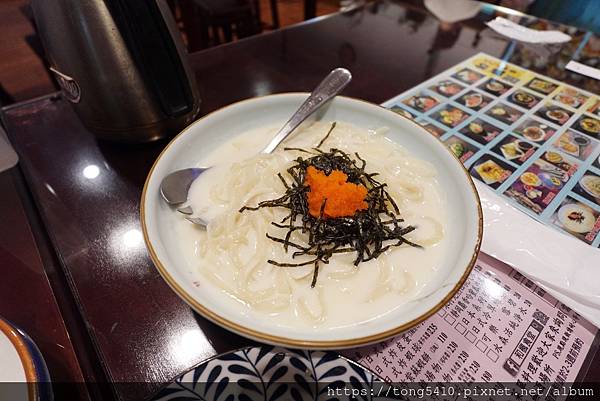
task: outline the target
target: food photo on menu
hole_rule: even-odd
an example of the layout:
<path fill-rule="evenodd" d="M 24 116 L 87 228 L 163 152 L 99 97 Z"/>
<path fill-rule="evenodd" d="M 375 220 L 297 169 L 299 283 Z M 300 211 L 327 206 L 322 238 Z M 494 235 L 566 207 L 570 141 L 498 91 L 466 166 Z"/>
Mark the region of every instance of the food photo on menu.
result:
<path fill-rule="evenodd" d="M 440 123 L 445 125 L 450 128 L 454 128 L 467 119 L 470 113 L 456 107 L 448 105 L 436 110 L 431 116 L 432 118 Z"/>
<path fill-rule="evenodd" d="M 558 85 L 554 83 L 541 78 L 534 78 L 524 86 L 543 95 L 547 95 L 553 92 L 558 86 Z"/>
<path fill-rule="evenodd" d="M 0 382 L 0 401 L 250 401 L 539 400 L 562 401 L 600 399 L 600 152 L 600 21 L 600 2 L 428 0 L 217 1 L 13 0 L 0 3 L 0 21 L 6 41 L 0 43 Z"/>
<path fill-rule="evenodd" d="M 502 131 L 500 128 L 479 118 L 476 118 L 460 129 L 460 133 L 482 144 L 486 144 L 490 142 L 499 135 Z"/>
<path fill-rule="evenodd" d="M 452 75 L 452 77 L 464 83 L 468 84 L 472 84 L 478 81 L 485 76 L 478 72 L 468 68 L 465 68 L 458 71 Z"/>
<path fill-rule="evenodd" d="M 409 119 L 414 119 L 415 117 L 413 114 L 406 110 L 398 106 L 394 106 L 389 109 Z"/>
<path fill-rule="evenodd" d="M 552 221 L 555 225 L 586 242 L 591 243 L 594 239 L 600 230 L 600 213 L 583 203 L 567 196 L 562 202 L 552 217 Z"/>
<path fill-rule="evenodd" d="M 562 126 L 569 120 L 573 113 L 559 106 L 548 103 L 536 111 L 536 115 L 547 120 L 552 123 L 558 125 Z"/>
<path fill-rule="evenodd" d="M 535 143 L 543 143 L 555 134 L 556 129 L 550 126 L 545 123 L 538 120 L 532 119 L 526 119 L 518 126 L 513 131 L 528 140 Z"/>
<path fill-rule="evenodd" d="M 587 111 L 592 115 L 595 116 L 600 117 L 600 100 L 596 100 L 594 104 L 591 105 Z"/>
<path fill-rule="evenodd" d="M 442 128 L 432 123 L 423 121 L 419 121 L 419 122 L 423 128 L 435 136 L 439 138 L 446 132 L 445 129 Z"/>
<path fill-rule="evenodd" d="M 532 93 L 528 92 L 524 90 L 517 90 L 512 92 L 508 98 L 508 100 L 512 103 L 525 108 L 530 109 L 539 103 L 541 99 L 536 95 Z"/>
<path fill-rule="evenodd" d="M 447 97 L 451 97 L 457 94 L 462 91 L 465 87 L 459 83 L 449 80 L 443 80 L 431 87 L 429 89 L 434 91 L 441 95 Z"/>
<path fill-rule="evenodd" d="M 498 188 L 502 183 L 508 179 L 515 169 L 511 166 L 498 158 L 491 155 L 484 155 L 473 164 L 470 171 L 473 176 L 493 188 Z"/>
<path fill-rule="evenodd" d="M 459 97 L 456 101 L 465 106 L 471 109 L 475 110 L 479 110 L 485 108 L 492 100 L 492 98 L 483 94 L 475 91 L 471 91 Z"/>
<path fill-rule="evenodd" d="M 582 176 L 575 187 L 574 186 L 573 192 L 577 193 L 597 205 L 600 205 L 600 175 L 589 171 Z"/>
<path fill-rule="evenodd" d="M 589 97 L 573 88 L 564 87 L 554 96 L 553 100 L 554 100 L 565 105 L 576 109 L 586 103 Z"/>
<path fill-rule="evenodd" d="M 518 202 L 529 208 L 535 213 L 540 214 L 557 195 L 570 178 L 569 172 L 547 161 L 549 159 L 555 161 L 560 160 L 560 155 L 555 152 L 547 152 L 544 159 L 538 159 L 524 172 L 520 176 L 510 187 L 505 193 L 509 197 L 513 198 Z"/>
<path fill-rule="evenodd" d="M 502 155 L 505 159 L 517 164 L 522 164 L 530 158 L 536 151 L 538 147 L 534 144 L 511 135 L 507 135 L 491 149 L 498 154 Z"/>
<path fill-rule="evenodd" d="M 447 146 L 456 156 L 463 164 L 476 153 L 478 149 L 473 145 L 462 139 L 456 136 L 452 136 L 445 140 Z"/>
<path fill-rule="evenodd" d="M 523 114 L 523 113 L 514 108 L 502 103 L 498 103 L 493 105 L 485 114 L 505 124 L 510 125 L 518 120 Z"/>
<path fill-rule="evenodd" d="M 412 96 L 404 100 L 403 103 L 408 106 L 418 111 L 423 112 L 427 111 L 440 103 L 438 99 L 435 97 L 424 93 L 420 93 Z"/>
<path fill-rule="evenodd" d="M 500 96 L 508 91 L 511 87 L 511 85 L 507 84 L 496 79 L 490 79 L 480 85 L 479 89 L 483 90 L 494 96 Z"/>
<path fill-rule="evenodd" d="M 599 143 L 585 135 L 569 130 L 562 133 L 554 143 L 553 146 L 561 151 L 582 161 L 587 160 L 595 151 Z"/>
<path fill-rule="evenodd" d="M 600 119 L 599 119 L 585 115 L 582 115 L 571 127 L 591 137 L 596 139 L 600 139 Z"/>

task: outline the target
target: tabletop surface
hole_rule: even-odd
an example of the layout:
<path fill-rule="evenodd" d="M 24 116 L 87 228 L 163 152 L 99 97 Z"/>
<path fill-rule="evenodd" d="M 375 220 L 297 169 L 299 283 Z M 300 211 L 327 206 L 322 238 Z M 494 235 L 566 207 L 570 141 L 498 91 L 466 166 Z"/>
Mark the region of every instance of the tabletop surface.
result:
<path fill-rule="evenodd" d="M 3 119 L 12 142 L 21 158 L 20 166 L 55 251 L 59 258 L 74 298 L 106 376 L 114 383 L 114 394 L 121 400 L 137 400 L 147 398 L 165 382 L 212 355 L 243 346 L 251 342 L 220 328 L 194 313 L 163 281 L 151 262 L 142 239 L 139 218 L 140 197 L 145 178 L 155 158 L 168 141 L 164 140 L 147 145 L 129 146 L 97 141 L 82 125 L 68 103 L 56 94 L 6 108 L 3 113 Z M 341 66 L 351 69 L 354 79 L 343 94 L 380 103 L 479 52 L 485 52 L 599 94 L 598 81 L 565 72 L 564 65 L 575 54 L 583 60 L 591 54 L 585 41 L 596 40 L 583 32 L 572 32 L 575 40 L 559 50 L 513 44 L 487 30 L 483 22 L 494 17 L 497 10 L 490 6 L 472 19 L 448 26 L 417 6 L 391 1 L 381 1 L 351 12 L 317 19 L 292 27 L 193 54 L 189 58 L 196 75 L 202 100 L 202 115 L 239 100 L 272 93 L 311 90 L 330 69 Z M 600 381 L 600 364 L 593 363 L 587 377 Z"/>
<path fill-rule="evenodd" d="M 42 353 L 53 381 L 69 383 L 93 379 L 83 374 L 73 343 L 76 339 L 71 338 L 49 279 L 53 272 L 48 268 L 50 263 L 41 255 L 25 205 L 21 201 L 19 194 L 24 188 L 17 171 L 13 168 L 0 174 L 0 217 L 3 227 L 10 227 L 10 230 L 0 230 L 0 269 L 3 273 L 3 278 L 0 282 L 0 317 L 16 327 L 25 331 L 34 341 Z M 66 386 L 55 396 L 84 400 L 90 396 L 83 386 Z M 26 293 L 26 303 L 22 300 Z"/>

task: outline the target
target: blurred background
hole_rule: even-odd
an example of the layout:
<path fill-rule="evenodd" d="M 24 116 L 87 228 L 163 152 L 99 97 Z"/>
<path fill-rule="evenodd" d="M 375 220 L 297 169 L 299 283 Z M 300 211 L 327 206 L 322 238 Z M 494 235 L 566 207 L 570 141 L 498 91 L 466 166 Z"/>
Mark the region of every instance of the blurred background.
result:
<path fill-rule="evenodd" d="M 350 9 L 375 0 L 166 0 L 172 9 L 188 51 L 192 52 L 292 25 L 321 16 Z M 0 106 L 46 94 L 57 89 L 47 72 L 42 48 L 35 31 L 35 25 L 28 0 L 0 0 L 0 23 L 2 34 L 0 38 Z M 600 32 L 600 0 L 497 0 L 490 3 L 594 32 Z M 420 8 L 435 0 L 397 0 L 403 3 L 411 3 Z M 453 2 L 465 3 L 465 0 L 443 0 L 444 7 L 451 7 Z"/>

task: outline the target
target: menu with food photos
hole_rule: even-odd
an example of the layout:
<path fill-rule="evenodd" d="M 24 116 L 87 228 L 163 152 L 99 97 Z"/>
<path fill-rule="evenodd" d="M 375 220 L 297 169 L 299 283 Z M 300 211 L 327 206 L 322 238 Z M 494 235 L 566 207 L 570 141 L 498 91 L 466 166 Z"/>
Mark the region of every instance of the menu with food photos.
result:
<path fill-rule="evenodd" d="M 595 247 L 600 247 L 600 97 L 488 55 L 480 53 L 436 76 L 416 87 L 387 101 L 384 105 L 394 111 L 418 122 L 447 145 L 462 162 L 474 178 L 486 184 L 498 194 L 507 198 L 518 208 L 538 220 Z"/>
<path fill-rule="evenodd" d="M 458 394 L 461 387 L 474 383 L 490 387 L 502 383 L 514 383 L 518 386 L 542 386 L 545 399 L 564 399 L 561 385 L 576 381 L 579 373 L 585 375 L 586 361 L 598 329 L 508 265 L 481 253 L 472 273 L 457 294 L 433 316 L 399 336 L 375 345 L 345 351 L 346 355 L 368 367 L 389 382 L 396 383 L 412 382 L 453 384 L 452 391 Z M 490 397 L 489 400 L 512 399 L 504 397 Z M 434 393 L 427 399 L 438 399 Z"/>

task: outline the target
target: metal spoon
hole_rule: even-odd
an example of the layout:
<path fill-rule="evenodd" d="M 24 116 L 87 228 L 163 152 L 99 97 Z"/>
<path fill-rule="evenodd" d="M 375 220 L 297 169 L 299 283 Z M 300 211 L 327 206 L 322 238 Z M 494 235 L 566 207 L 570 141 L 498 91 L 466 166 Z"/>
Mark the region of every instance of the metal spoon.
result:
<path fill-rule="evenodd" d="M 304 120 L 315 112 L 327 102 L 341 92 L 352 79 L 351 73 L 347 70 L 343 68 L 336 68 L 330 72 L 309 96 L 269 143 L 261 152 L 263 154 L 268 154 L 273 152 L 281 142 L 285 140 Z M 160 193 L 164 200 L 169 204 L 175 206 L 180 205 L 187 201 L 188 191 L 193 181 L 201 174 L 211 167 L 205 168 L 189 168 L 176 171 L 166 176 L 162 181 L 160 187 Z M 200 217 L 196 217 L 186 216 L 186 219 L 195 224 L 206 227 L 208 223 Z M 179 212 L 189 215 L 193 214 L 193 210 L 189 206 L 177 209 Z"/>

